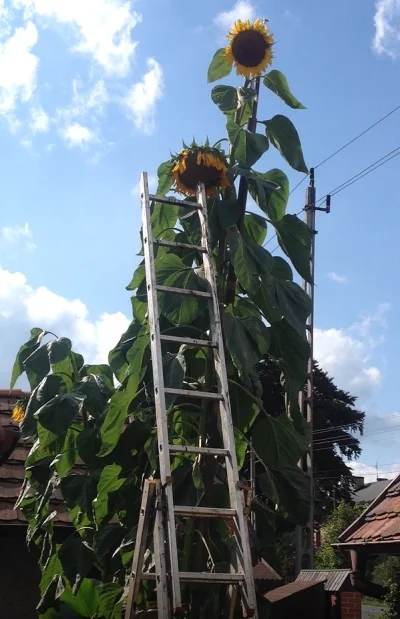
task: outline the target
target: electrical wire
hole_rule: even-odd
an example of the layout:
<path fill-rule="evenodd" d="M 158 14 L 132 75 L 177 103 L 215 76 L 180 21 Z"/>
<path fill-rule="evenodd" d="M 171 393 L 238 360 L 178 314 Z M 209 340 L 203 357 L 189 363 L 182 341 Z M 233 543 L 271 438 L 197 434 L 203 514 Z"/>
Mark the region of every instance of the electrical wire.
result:
<path fill-rule="evenodd" d="M 335 443 L 343 441 L 355 439 L 355 437 L 348 434 L 347 436 L 339 435 L 327 438 L 320 439 L 313 441 L 314 445 L 318 445 L 322 444 L 335 442 Z M 369 436 L 375 436 L 376 434 L 380 434 L 393 431 L 393 429 L 400 429 L 400 425 L 396 424 L 388 428 L 384 428 L 372 431 L 362 435 L 363 439 Z"/>
<path fill-rule="evenodd" d="M 314 166 L 314 171 L 320 167 L 329 161 L 359 139 L 370 131 L 393 114 L 400 109 L 400 104 L 393 109 L 374 123 L 372 124 L 348 142 L 334 152 L 318 164 L 319 165 Z M 291 191 L 289 195 L 291 195 L 304 181 L 309 175 L 305 175 Z"/>
<path fill-rule="evenodd" d="M 321 433 L 324 433 L 351 426 L 354 426 L 358 424 L 354 423 L 349 423 L 331 427 L 326 429 L 321 429 L 315 430 L 314 429 L 313 434 Z M 398 413 L 394 413 L 394 414 L 378 418 L 374 420 L 372 420 L 367 424 L 369 425 L 373 423 L 379 423 L 388 419 L 394 418 L 398 418 L 400 417 Z"/>

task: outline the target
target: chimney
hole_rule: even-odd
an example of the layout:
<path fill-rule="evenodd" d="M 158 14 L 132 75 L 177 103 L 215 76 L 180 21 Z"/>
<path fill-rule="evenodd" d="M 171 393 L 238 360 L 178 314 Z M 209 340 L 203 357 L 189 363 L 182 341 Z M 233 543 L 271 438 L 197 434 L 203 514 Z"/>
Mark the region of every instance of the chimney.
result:
<path fill-rule="evenodd" d="M 364 477 L 354 476 L 354 480 L 355 484 L 354 489 L 356 491 L 360 490 L 365 484 L 365 479 Z"/>

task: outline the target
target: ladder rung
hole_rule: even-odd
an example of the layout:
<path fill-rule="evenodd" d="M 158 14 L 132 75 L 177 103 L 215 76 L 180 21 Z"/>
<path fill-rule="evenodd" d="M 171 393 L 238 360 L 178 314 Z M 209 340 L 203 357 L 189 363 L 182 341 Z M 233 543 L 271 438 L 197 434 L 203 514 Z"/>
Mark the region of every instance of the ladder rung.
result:
<path fill-rule="evenodd" d="M 200 209 L 203 207 L 200 203 L 181 200 L 171 197 L 161 196 L 153 194 L 149 194 L 149 200 L 164 204 L 176 205 L 181 206 L 187 208 L 193 208 Z"/>
<path fill-rule="evenodd" d="M 169 449 L 170 453 L 185 453 L 202 455 L 219 456 L 229 456 L 230 453 L 228 449 L 216 448 L 211 448 L 196 446 L 174 445 L 169 445 Z"/>
<path fill-rule="evenodd" d="M 226 508 L 199 507 L 193 506 L 175 506 L 175 514 L 183 517 L 192 518 L 201 518 L 224 519 L 228 519 L 232 518 L 236 516 L 236 512 L 234 509 Z"/>
<path fill-rule="evenodd" d="M 210 293 L 196 290 L 185 289 L 160 285 L 156 285 L 156 290 L 160 292 L 170 292 L 190 296 L 209 298 L 212 296 Z"/>
<path fill-rule="evenodd" d="M 203 391 L 187 390 L 176 389 L 170 388 L 165 388 L 164 391 L 166 394 L 178 396 L 183 396 L 195 398 L 199 398 L 216 400 L 220 401 L 223 400 L 223 396 L 221 394 Z"/>
<path fill-rule="evenodd" d="M 181 582 L 196 582 L 228 584 L 234 582 L 243 582 L 245 579 L 243 574 L 232 573 L 220 573 L 198 572 L 179 572 L 179 578 Z M 156 576 L 155 573 L 147 573 L 141 573 L 141 580 L 155 580 Z"/>
<path fill-rule="evenodd" d="M 205 253 L 207 249 L 202 246 L 191 244 L 180 242 L 171 241 L 167 241 L 162 239 L 154 239 L 154 243 L 161 246 L 181 248 L 184 249 L 190 249 L 201 253 Z"/>
<path fill-rule="evenodd" d="M 196 339 L 184 337 L 175 336 L 161 335 L 160 337 L 161 341 L 164 341 L 174 343 L 184 344 L 191 345 L 199 347 L 208 347 L 217 348 L 217 343 L 213 342 L 210 340 Z"/>

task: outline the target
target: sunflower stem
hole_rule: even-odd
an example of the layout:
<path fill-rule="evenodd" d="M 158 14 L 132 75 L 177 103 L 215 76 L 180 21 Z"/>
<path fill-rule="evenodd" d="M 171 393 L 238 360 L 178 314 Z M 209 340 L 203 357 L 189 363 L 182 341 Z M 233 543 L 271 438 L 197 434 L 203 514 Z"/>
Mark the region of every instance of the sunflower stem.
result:
<path fill-rule="evenodd" d="M 238 193 L 238 201 L 240 205 L 240 210 L 238 219 L 236 223 L 239 231 L 241 232 L 243 228 L 247 203 L 248 185 L 247 179 L 242 175 L 240 178 Z M 226 305 L 234 303 L 237 280 L 232 263 L 230 262 L 226 285 L 225 300 Z M 247 126 L 248 131 L 252 133 L 256 132 L 257 122 L 258 103 L 260 87 L 260 77 L 257 77 L 255 81 L 255 86 L 256 96 L 253 103 L 252 115 L 249 119 Z"/>

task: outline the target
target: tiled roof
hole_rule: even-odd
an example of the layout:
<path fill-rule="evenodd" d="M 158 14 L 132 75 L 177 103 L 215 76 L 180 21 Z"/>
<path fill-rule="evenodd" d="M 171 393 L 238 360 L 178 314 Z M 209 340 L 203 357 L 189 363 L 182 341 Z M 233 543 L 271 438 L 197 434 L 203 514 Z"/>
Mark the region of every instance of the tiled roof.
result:
<path fill-rule="evenodd" d="M 340 544 L 352 545 L 369 544 L 375 544 L 385 542 L 400 543 L 400 475 L 394 479 L 372 503 L 366 510 L 339 538 Z"/>
<path fill-rule="evenodd" d="M 15 510 L 14 506 L 19 495 L 25 475 L 24 464 L 33 443 L 20 440 L 14 450 L 10 455 L 7 460 L 0 468 L 0 526 L 6 524 L 25 525 L 26 521 L 20 510 Z M 4 390 L 0 390 L 0 425 L 9 430 L 18 431 L 18 425 L 10 419 L 13 408 L 18 400 L 23 398 L 26 394 L 19 390 L 15 390 L 11 392 Z M 67 509 L 62 503 L 60 494 L 56 492 L 52 501 L 57 512 L 53 521 L 55 524 L 64 525 L 69 523 L 69 519 Z"/>
<path fill-rule="evenodd" d="M 350 576 L 350 570 L 346 569 L 334 569 L 332 570 L 302 570 L 296 580 L 298 583 L 299 581 L 306 582 L 324 582 L 325 590 L 329 592 L 338 592 L 345 583 L 347 578 Z"/>

